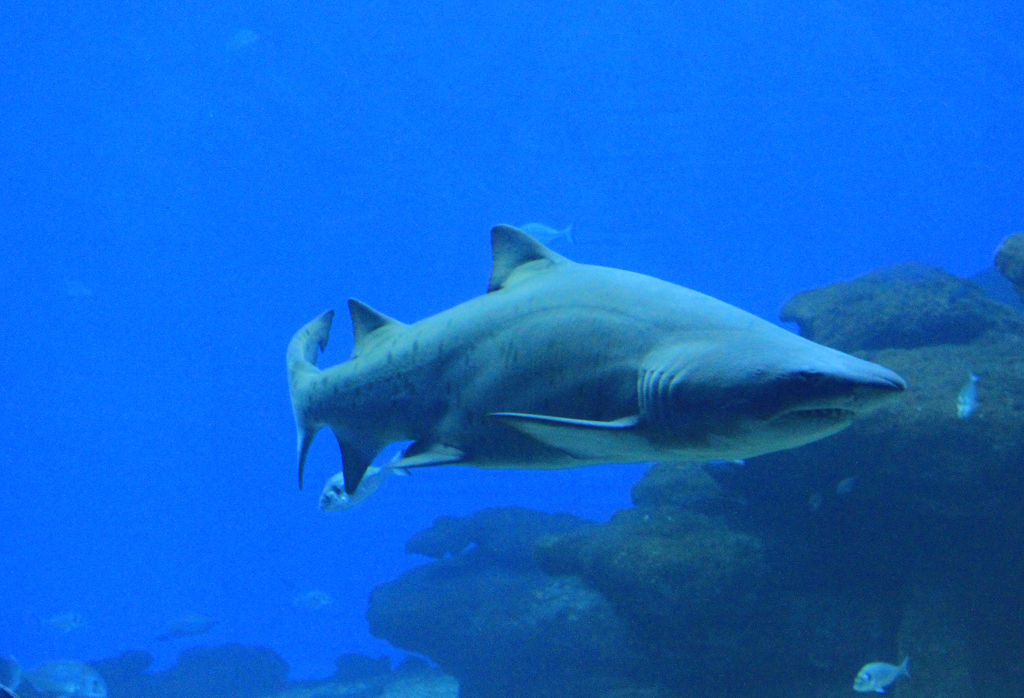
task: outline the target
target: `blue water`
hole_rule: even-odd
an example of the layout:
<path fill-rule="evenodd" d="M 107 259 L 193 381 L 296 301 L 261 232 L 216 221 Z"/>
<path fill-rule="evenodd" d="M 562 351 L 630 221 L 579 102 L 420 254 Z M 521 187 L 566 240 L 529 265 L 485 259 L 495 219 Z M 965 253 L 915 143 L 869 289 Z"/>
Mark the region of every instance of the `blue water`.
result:
<path fill-rule="evenodd" d="M 1024 4 L 1014 2 L 803 3 L 623 3 L 598 0 L 521 4 L 478 2 L 227 3 L 7 3 L 0 26 L 0 564 L 0 651 L 30 665 L 50 658 L 100 659 L 128 649 L 147 649 L 166 667 L 183 647 L 236 641 L 272 647 L 287 659 L 296 678 L 328 675 L 341 652 L 392 653 L 369 634 L 363 617 L 369 590 L 421 561 L 403 553 L 405 540 L 441 515 L 464 515 L 492 505 L 518 505 L 601 518 L 626 505 L 639 466 L 538 473 L 438 468 L 395 480 L 356 509 L 328 516 L 316 507 L 321 482 L 341 467 L 330 436 L 315 443 L 303 492 L 296 489 L 295 438 L 282 358 L 290 334 L 321 311 L 354 296 L 403 321 L 414 321 L 484 291 L 489 271 L 488 229 L 497 222 L 575 224 L 576 244 L 554 243 L 569 258 L 641 271 L 709 293 L 770 319 L 793 293 L 913 259 L 966 276 L 989 266 L 998 240 L 1024 227 Z M 199 612 L 221 621 L 207 636 L 161 643 L 154 640 L 169 621 Z M 338 317 L 324 364 L 345 360 L 351 347 L 346 318 Z M 293 607 L 292 597 L 311 588 L 329 592 L 335 603 L 317 611 Z M 64 634 L 41 621 L 66 610 L 80 613 L 86 625 Z"/>

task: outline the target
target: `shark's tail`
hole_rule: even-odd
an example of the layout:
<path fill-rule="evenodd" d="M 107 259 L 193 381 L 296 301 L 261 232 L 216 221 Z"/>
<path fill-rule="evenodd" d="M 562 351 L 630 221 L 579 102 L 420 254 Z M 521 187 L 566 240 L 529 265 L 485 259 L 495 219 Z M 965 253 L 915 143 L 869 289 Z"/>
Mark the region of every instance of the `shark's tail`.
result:
<path fill-rule="evenodd" d="M 329 310 L 307 324 L 294 335 L 289 344 L 286 355 L 291 397 L 298 435 L 298 476 L 300 490 L 302 486 L 304 467 L 307 455 L 314 438 L 323 425 L 310 422 L 305 412 L 306 393 L 305 388 L 308 382 L 321 372 L 315 365 L 320 353 L 324 350 L 327 344 L 335 311 Z"/>

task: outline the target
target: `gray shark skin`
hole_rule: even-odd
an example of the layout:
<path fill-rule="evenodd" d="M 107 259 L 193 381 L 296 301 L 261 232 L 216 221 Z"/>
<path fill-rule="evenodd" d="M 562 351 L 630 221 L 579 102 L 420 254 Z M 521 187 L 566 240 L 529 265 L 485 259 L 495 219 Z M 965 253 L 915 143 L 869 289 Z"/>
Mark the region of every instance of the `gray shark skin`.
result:
<path fill-rule="evenodd" d="M 298 432 L 299 487 L 310 443 L 322 427 L 334 432 L 342 452 L 345 491 L 353 495 L 373 457 L 389 442 L 414 441 L 391 467 L 397 469 L 448 464 L 490 468 L 562 468 L 593 464 L 672 460 L 736 460 L 794 447 L 831 435 L 907 388 L 902 378 L 888 369 L 810 341 L 707 295 L 638 273 L 571 262 L 512 226 L 492 229 L 493 267 L 488 293 L 413 324 L 400 323 L 353 299 L 349 301 L 355 339 L 351 359 L 321 371 L 315 363 L 328 341 L 334 311 L 324 313 L 294 334 L 286 354 L 291 396 Z"/>

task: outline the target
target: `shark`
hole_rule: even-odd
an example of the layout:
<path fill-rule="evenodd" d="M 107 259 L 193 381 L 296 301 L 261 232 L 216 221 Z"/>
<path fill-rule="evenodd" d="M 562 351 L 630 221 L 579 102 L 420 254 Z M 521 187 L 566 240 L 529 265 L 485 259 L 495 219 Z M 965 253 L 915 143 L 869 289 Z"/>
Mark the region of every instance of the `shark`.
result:
<path fill-rule="evenodd" d="M 355 339 L 349 360 L 322 370 L 316 363 L 327 345 L 335 311 L 326 311 L 301 328 L 287 346 L 286 361 L 297 434 L 299 488 L 312 440 L 326 426 L 340 445 L 344 492 L 354 497 L 373 459 L 388 443 L 411 441 L 388 467 L 393 470 L 445 465 L 550 469 L 607 463 L 738 460 L 799 446 L 836 433 L 907 389 L 905 381 L 892 370 L 809 340 L 736 307 L 696 291 L 640 273 L 570 261 L 517 228 L 500 224 L 491 231 L 493 265 L 487 293 L 408 325 L 353 299 L 347 301 Z"/>

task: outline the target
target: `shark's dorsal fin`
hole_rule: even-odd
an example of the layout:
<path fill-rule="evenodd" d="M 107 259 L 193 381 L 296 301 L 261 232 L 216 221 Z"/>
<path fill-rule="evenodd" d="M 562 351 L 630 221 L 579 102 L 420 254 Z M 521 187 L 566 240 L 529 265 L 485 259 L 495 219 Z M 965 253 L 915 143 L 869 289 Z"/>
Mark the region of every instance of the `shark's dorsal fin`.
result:
<path fill-rule="evenodd" d="M 545 268 L 551 264 L 567 262 L 566 258 L 554 252 L 521 230 L 508 225 L 498 225 L 491 230 L 493 265 L 488 292 L 499 290 L 507 284 L 514 273 L 526 264 L 536 263 L 534 269 Z"/>
<path fill-rule="evenodd" d="M 353 327 L 354 343 L 352 357 L 356 356 L 366 349 L 371 341 L 368 337 L 383 328 L 390 328 L 394 329 L 405 327 L 404 323 L 385 315 L 356 299 L 349 299 L 348 303 Z"/>

